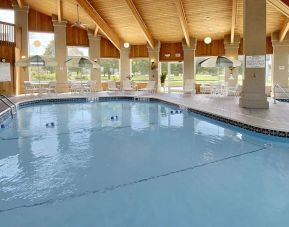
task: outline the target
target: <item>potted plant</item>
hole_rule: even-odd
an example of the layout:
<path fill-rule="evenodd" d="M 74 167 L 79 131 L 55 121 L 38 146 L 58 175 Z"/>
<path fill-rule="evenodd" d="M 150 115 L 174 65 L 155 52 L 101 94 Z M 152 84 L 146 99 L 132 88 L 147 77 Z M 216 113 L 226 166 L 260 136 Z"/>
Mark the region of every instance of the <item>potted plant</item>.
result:
<path fill-rule="evenodd" d="M 164 87 L 165 79 L 166 81 L 167 73 L 166 72 L 162 72 L 161 75 L 160 79 L 161 81 L 161 86 Z"/>

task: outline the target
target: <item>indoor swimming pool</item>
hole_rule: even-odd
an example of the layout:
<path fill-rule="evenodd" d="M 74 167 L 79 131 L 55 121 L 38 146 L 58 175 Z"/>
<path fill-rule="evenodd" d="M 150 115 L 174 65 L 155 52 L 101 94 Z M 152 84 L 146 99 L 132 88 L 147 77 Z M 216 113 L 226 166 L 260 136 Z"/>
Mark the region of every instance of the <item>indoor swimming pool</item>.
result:
<path fill-rule="evenodd" d="M 38 227 L 50 226 L 153 227 L 177 227 L 200 226 L 204 227 L 219 226 L 226 227 L 263 226 L 288 226 L 289 219 L 289 140 L 258 134 L 207 118 L 176 106 L 155 101 L 143 102 L 124 100 L 50 104 L 36 104 L 20 108 L 13 120 L 9 120 L 5 128 L 0 128 L 0 226 L 7 227 L 21 226 Z"/>

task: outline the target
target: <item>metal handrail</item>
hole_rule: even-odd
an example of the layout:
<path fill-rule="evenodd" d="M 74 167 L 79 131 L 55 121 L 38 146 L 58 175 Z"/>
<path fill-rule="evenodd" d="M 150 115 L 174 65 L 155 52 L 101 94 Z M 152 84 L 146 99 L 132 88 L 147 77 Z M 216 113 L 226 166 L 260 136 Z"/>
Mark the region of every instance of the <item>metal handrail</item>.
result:
<path fill-rule="evenodd" d="M 274 98 L 274 104 L 276 104 L 276 87 L 280 88 L 281 90 L 287 97 L 289 100 L 289 94 L 278 84 L 274 84 L 273 88 Z"/>
<path fill-rule="evenodd" d="M 14 112 L 15 113 L 17 108 L 15 103 L 10 100 L 7 96 L 0 94 L 1 99 L 0 97 L 0 99 L 2 102 L 3 103 L 10 109 L 11 109 L 11 114 L 13 117 Z M 3 98 L 9 102 L 7 103 L 7 102 L 3 100 Z M 12 105 L 7 104 L 10 103 Z M 15 109 L 15 112 L 14 111 Z"/>

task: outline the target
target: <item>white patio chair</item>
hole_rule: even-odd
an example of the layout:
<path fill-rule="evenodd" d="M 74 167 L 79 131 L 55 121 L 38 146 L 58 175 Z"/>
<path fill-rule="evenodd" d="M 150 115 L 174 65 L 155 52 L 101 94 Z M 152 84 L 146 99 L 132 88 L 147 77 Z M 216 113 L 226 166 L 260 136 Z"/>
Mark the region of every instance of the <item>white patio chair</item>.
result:
<path fill-rule="evenodd" d="M 193 93 L 194 95 L 195 91 L 195 86 L 194 79 L 185 79 L 184 83 L 184 87 L 183 92 L 185 94 L 191 94 Z"/>
<path fill-rule="evenodd" d="M 139 89 L 139 91 L 144 91 L 152 93 L 154 93 L 156 89 L 156 88 L 155 84 L 156 86 L 156 81 L 148 81 L 148 82 L 145 88 Z"/>
<path fill-rule="evenodd" d="M 83 85 L 83 91 L 90 92 L 96 92 L 96 81 L 88 81 L 87 83 Z"/>
<path fill-rule="evenodd" d="M 56 85 L 57 85 L 56 81 L 50 81 L 48 84 L 47 92 L 50 94 L 52 93 L 56 93 Z"/>
<path fill-rule="evenodd" d="M 116 87 L 116 85 L 115 81 L 110 81 L 106 82 L 108 83 L 108 91 L 120 91 L 120 89 Z"/>
<path fill-rule="evenodd" d="M 29 94 L 38 93 L 39 93 L 39 88 L 33 85 L 31 81 L 24 81 L 25 95 Z"/>
<path fill-rule="evenodd" d="M 239 96 L 240 90 L 240 85 L 238 84 L 234 87 L 228 87 L 228 95 Z"/>
<path fill-rule="evenodd" d="M 122 90 L 125 91 L 135 91 L 135 88 L 133 88 L 130 81 L 128 80 L 123 80 L 122 83 Z"/>

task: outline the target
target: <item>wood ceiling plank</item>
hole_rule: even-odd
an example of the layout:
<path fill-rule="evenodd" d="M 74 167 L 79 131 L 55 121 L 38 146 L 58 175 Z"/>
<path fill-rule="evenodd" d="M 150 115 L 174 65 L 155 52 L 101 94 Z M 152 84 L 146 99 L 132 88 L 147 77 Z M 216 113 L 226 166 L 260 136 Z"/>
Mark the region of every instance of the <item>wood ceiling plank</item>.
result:
<path fill-rule="evenodd" d="M 283 14 L 287 17 L 289 17 L 289 6 L 281 0 L 267 0 L 267 2 L 277 9 L 277 10 Z"/>
<path fill-rule="evenodd" d="M 92 5 L 86 0 L 77 0 L 78 3 L 86 12 L 93 20 L 97 25 L 104 35 L 113 43 L 115 47 L 119 50 L 121 49 L 121 45 L 122 41 L 121 40 L 118 36 L 103 19 L 98 13 Z"/>
<path fill-rule="evenodd" d="M 146 25 L 134 3 L 133 0 L 126 0 L 127 4 L 129 7 L 131 11 L 139 25 L 147 41 L 151 47 L 152 48 L 154 48 L 154 41 L 150 31 L 149 30 Z"/>

